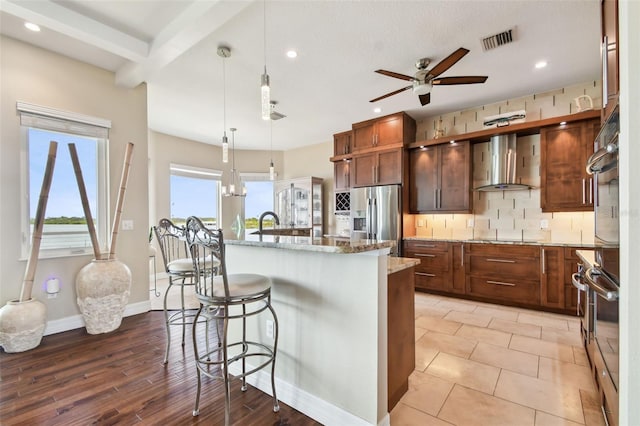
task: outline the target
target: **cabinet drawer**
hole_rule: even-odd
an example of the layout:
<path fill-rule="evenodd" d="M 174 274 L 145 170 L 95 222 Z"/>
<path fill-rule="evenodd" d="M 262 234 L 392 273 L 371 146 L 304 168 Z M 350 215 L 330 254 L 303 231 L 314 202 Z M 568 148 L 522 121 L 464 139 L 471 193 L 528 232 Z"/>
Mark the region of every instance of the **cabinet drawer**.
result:
<path fill-rule="evenodd" d="M 449 251 L 439 252 L 440 251 L 426 252 L 417 252 L 413 250 L 406 250 L 405 256 L 420 259 L 421 263 L 416 266 L 416 271 L 426 272 L 439 271 L 447 271 L 450 269 L 451 259 Z"/>
<path fill-rule="evenodd" d="M 497 256 L 503 258 L 526 257 L 539 257 L 540 253 L 540 247 L 533 245 L 501 244 L 471 243 L 466 246 L 465 249 L 468 253 L 472 254 Z"/>
<path fill-rule="evenodd" d="M 415 284 L 416 288 L 420 288 L 438 290 L 444 290 L 447 283 L 450 282 L 450 274 L 445 272 L 425 272 L 416 270 L 415 275 Z"/>
<path fill-rule="evenodd" d="M 540 280 L 540 270 L 539 259 L 535 258 L 526 258 L 506 256 L 487 256 L 469 255 L 466 264 L 466 273 L 470 275 L 489 277 L 495 277 L 499 281 L 505 278 L 520 280 Z"/>
<path fill-rule="evenodd" d="M 467 294 L 494 299 L 515 302 L 532 305 L 538 305 L 540 302 L 539 282 L 535 281 L 503 280 L 494 280 L 486 278 L 472 276 L 467 278 Z"/>
<path fill-rule="evenodd" d="M 449 247 L 449 243 L 445 241 L 416 240 L 409 240 L 404 242 L 406 251 L 422 252 L 443 251 L 448 251 Z"/>

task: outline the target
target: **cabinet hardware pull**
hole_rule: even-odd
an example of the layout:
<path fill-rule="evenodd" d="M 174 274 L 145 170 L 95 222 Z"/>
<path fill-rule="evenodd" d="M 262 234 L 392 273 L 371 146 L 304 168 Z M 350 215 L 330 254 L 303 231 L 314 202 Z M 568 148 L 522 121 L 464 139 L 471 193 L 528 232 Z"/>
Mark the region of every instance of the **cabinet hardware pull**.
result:
<path fill-rule="evenodd" d="M 486 261 L 489 262 L 507 263 L 516 263 L 516 261 L 514 260 L 503 259 L 499 259 L 487 258 Z"/>
<path fill-rule="evenodd" d="M 486 281 L 489 285 L 490 284 L 505 286 L 516 286 L 516 284 L 512 283 L 495 281 L 488 280 Z"/>
<path fill-rule="evenodd" d="M 461 247 L 461 267 L 464 267 L 464 244 L 462 244 Z"/>
<path fill-rule="evenodd" d="M 434 207 L 436 210 L 438 206 L 437 205 L 437 194 L 438 190 L 436 188 L 434 191 Z"/>
<path fill-rule="evenodd" d="M 442 189 L 438 189 L 438 208 L 442 208 Z"/>
<path fill-rule="evenodd" d="M 541 250 L 541 264 L 542 274 L 546 274 L 545 256 L 545 250 L 543 247 Z"/>
<path fill-rule="evenodd" d="M 417 275 L 431 277 L 435 277 L 436 275 L 434 274 L 418 272 L 415 272 L 415 275 Z"/>
<path fill-rule="evenodd" d="M 421 244 L 416 244 L 415 247 L 431 248 L 435 248 L 436 247 L 435 245 Z"/>
<path fill-rule="evenodd" d="M 372 166 L 372 180 L 375 184 L 375 166 Z"/>
<path fill-rule="evenodd" d="M 583 177 L 582 182 L 582 203 L 585 204 L 586 204 L 586 181 Z"/>
<path fill-rule="evenodd" d="M 592 204 L 593 204 L 593 179 L 591 178 L 589 178 L 589 203 Z"/>
<path fill-rule="evenodd" d="M 426 254 L 416 253 L 415 256 L 422 257 L 426 257 L 433 258 L 437 256 L 433 254 Z"/>
<path fill-rule="evenodd" d="M 603 90 L 602 97 L 602 107 L 605 108 L 608 104 L 608 63 L 607 65 L 608 59 L 608 37 L 604 35 L 603 39 L 602 50 L 602 92 Z"/>

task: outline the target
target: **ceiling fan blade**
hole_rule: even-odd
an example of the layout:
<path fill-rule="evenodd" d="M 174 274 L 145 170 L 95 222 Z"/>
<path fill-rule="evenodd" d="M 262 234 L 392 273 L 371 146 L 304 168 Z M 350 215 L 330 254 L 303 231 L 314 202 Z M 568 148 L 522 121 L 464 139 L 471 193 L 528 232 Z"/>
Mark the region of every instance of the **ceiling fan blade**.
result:
<path fill-rule="evenodd" d="M 430 82 L 434 85 L 449 85 L 468 84 L 483 83 L 487 80 L 488 76 L 461 76 L 457 77 L 451 77 L 435 78 Z"/>
<path fill-rule="evenodd" d="M 424 95 L 419 95 L 419 99 L 421 103 L 422 106 L 426 105 L 430 103 L 430 93 L 428 93 Z"/>
<path fill-rule="evenodd" d="M 429 71 L 429 76 L 436 77 L 441 74 L 447 70 L 456 63 L 469 52 L 469 50 L 461 47 L 440 62 Z"/>
<path fill-rule="evenodd" d="M 391 92 L 377 98 L 371 100 L 368 102 L 375 102 L 385 98 L 389 97 L 407 90 L 412 88 L 414 86 L 410 85 L 401 89 Z"/>
<path fill-rule="evenodd" d="M 374 72 L 379 73 L 387 76 L 396 78 L 408 81 L 413 81 L 414 79 L 413 77 L 402 74 L 397 73 L 390 71 L 379 69 Z"/>

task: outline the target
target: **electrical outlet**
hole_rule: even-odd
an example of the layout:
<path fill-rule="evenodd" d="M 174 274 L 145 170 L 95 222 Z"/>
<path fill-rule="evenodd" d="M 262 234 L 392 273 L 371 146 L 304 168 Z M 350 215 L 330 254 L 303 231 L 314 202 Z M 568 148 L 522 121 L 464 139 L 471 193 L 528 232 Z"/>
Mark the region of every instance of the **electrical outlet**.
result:
<path fill-rule="evenodd" d="M 50 299 L 57 298 L 57 293 L 47 293 L 47 298 Z"/>
<path fill-rule="evenodd" d="M 266 320 L 266 336 L 269 338 L 274 338 L 274 324 L 273 320 Z"/>
<path fill-rule="evenodd" d="M 418 219 L 417 222 L 417 226 L 419 227 L 423 227 L 424 225 L 424 220 L 420 219 Z"/>
<path fill-rule="evenodd" d="M 122 230 L 133 230 L 134 228 L 134 224 L 133 220 L 123 220 L 122 223 Z"/>
<path fill-rule="evenodd" d="M 469 228 L 473 228 L 474 226 L 474 219 L 468 219 L 467 222 L 467 227 Z"/>
<path fill-rule="evenodd" d="M 544 219 L 540 221 L 540 229 L 547 229 L 549 227 L 548 220 Z"/>

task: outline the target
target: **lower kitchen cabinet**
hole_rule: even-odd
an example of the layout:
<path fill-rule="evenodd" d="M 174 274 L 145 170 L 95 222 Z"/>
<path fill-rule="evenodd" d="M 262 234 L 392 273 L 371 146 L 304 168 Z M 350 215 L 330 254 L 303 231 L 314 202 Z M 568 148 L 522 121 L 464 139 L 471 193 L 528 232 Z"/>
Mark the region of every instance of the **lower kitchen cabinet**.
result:
<path fill-rule="evenodd" d="M 450 242 L 430 241 L 406 241 L 404 245 L 404 256 L 421 259 L 421 263 L 415 267 L 415 287 L 418 289 L 433 290 L 444 292 L 449 292 L 452 286 L 452 248 Z"/>
<path fill-rule="evenodd" d="M 562 309 L 565 308 L 565 292 L 564 269 L 564 247 L 544 246 L 540 248 L 541 270 L 541 304 L 546 307 Z"/>

